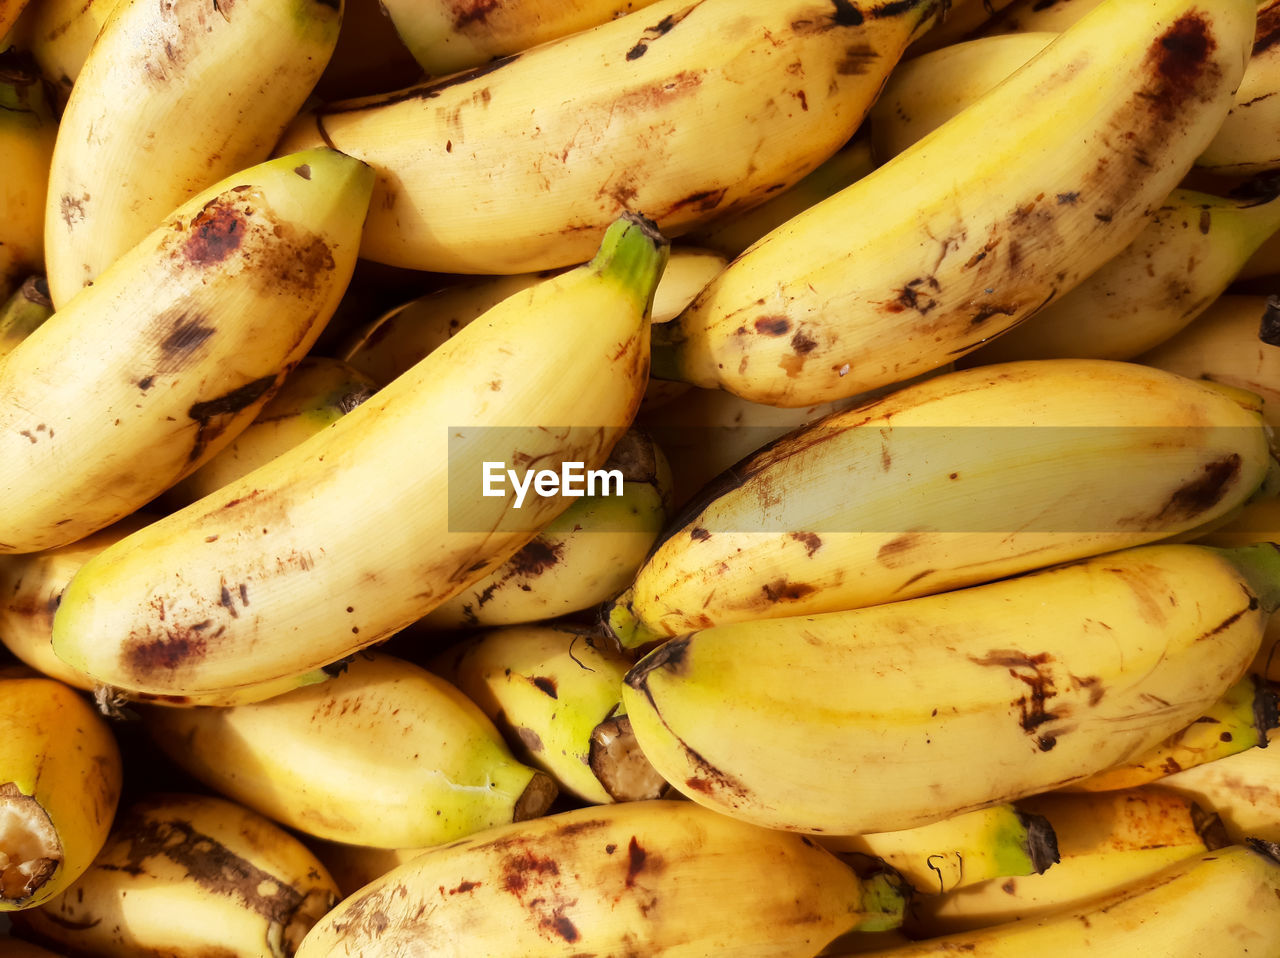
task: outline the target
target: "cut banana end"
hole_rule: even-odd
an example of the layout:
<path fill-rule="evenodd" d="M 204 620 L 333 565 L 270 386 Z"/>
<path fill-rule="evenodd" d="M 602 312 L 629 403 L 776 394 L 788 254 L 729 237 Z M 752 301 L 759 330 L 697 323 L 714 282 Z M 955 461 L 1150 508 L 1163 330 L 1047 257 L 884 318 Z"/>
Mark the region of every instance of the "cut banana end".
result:
<path fill-rule="evenodd" d="M 547 812 L 559 793 L 559 786 L 552 777 L 542 772 L 535 772 L 513 807 L 513 821 L 519 822 L 540 817 Z"/>
<path fill-rule="evenodd" d="M 599 723 L 592 732 L 588 754 L 589 767 L 611 797 L 620 802 L 661 798 L 668 788 L 668 783 L 652 766 L 641 750 L 633 732 L 630 720 L 625 716 L 613 716 Z"/>
<path fill-rule="evenodd" d="M 63 854 L 62 845 L 50 817 L 33 796 L 23 794 L 15 783 L 0 784 L 0 904 L 21 907 L 23 902 L 31 898 L 52 876 L 62 862 Z"/>

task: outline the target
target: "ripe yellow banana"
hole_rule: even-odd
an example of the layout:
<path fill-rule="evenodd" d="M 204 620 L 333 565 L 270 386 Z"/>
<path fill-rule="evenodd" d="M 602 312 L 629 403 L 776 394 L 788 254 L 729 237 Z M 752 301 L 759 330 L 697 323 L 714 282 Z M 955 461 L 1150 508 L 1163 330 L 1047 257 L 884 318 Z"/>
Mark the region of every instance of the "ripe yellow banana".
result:
<path fill-rule="evenodd" d="M 52 314 L 52 303 L 48 296 L 47 285 L 42 277 L 33 276 L 27 278 L 0 308 L 0 358 L 4 357 Z"/>
<path fill-rule="evenodd" d="M 142 719 L 149 735 L 173 762 L 219 793 L 303 833 L 330 840 L 392 848 L 430 845 L 450 841 L 491 826 L 544 814 L 558 788 L 550 777 L 517 761 L 483 711 L 454 686 L 422 668 L 382 652 L 356 655 L 342 673 L 319 685 L 299 689 L 262 702 L 226 708 L 145 708 Z"/>
<path fill-rule="evenodd" d="M 976 35 L 985 36 L 1043 31 L 1063 31 L 1099 4 L 1103 0 L 1014 0 L 998 10 L 976 31 Z"/>
<path fill-rule="evenodd" d="M 370 162 L 380 173 L 361 255 L 377 262 L 423 270 L 468 273 L 514 273 L 570 265 L 590 257 L 598 231 L 625 210 L 642 212 L 672 238 L 723 213 L 753 205 L 788 187 L 836 151 L 855 131 L 908 41 L 931 23 L 943 0 L 906 0 L 868 11 L 849 3 L 800 0 L 660 0 L 641 11 L 469 71 L 380 96 L 323 105 L 297 119 L 277 149 L 328 144 Z"/>
<path fill-rule="evenodd" d="M 830 415 L 779 439 L 708 486 L 667 529 L 631 585 L 607 610 L 608 626 L 629 647 L 714 624 L 848 609 L 980 583 L 1026 570 L 1174 535 L 1226 515 L 1260 489 L 1272 466 L 1267 427 L 1259 415 L 1205 384 L 1134 363 L 1065 359 L 1012 363 L 947 373 L 888 394 L 874 403 Z"/>
<path fill-rule="evenodd" d="M 1124 550 L 970 588 L 844 612 L 736 623 L 669 640 L 640 660 L 627 675 L 622 701 L 643 752 L 662 776 L 696 802 L 766 827 L 847 834 L 914 827 L 995 802 L 1012 800 L 1075 782 L 1146 750 L 1204 713 L 1245 671 L 1280 594 L 1280 547 L 1268 544 L 1224 552 L 1203 546 L 1155 544 Z"/>
<path fill-rule="evenodd" d="M 422 854 L 345 899 L 309 932 L 296 958 L 428 952 L 437 956 L 520 958 L 597 954 L 643 955 L 647 958 L 726 954 L 748 958 L 810 958 L 835 937 L 856 928 L 875 930 L 900 924 L 904 905 L 901 879 L 885 871 L 862 879 L 834 856 L 801 836 L 756 828 L 686 802 L 655 800 L 587 807 L 490 830 Z"/>
<path fill-rule="evenodd" d="M 31 908 L 57 897 L 85 872 L 106 841 L 123 784 L 119 748 L 108 724 L 81 695 L 60 682 L 45 678 L 0 677 L 0 913 Z"/>
<path fill-rule="evenodd" d="M 86 562 L 67 587 L 54 619 L 54 652 L 103 683 L 127 691 L 188 695 L 231 689 L 322 667 L 401 630 L 505 561 L 573 501 L 560 495 L 534 495 L 518 509 L 512 484 L 504 483 L 493 498 L 482 496 L 483 462 L 497 462 L 506 470 L 555 469 L 570 461 L 597 470 L 633 419 L 647 380 L 648 311 L 667 246 L 648 223 L 627 216 L 605 233 L 600 253 L 590 263 L 504 301 L 330 427 L 231 484 L 127 537 Z"/>
<path fill-rule="evenodd" d="M 63 111 L 49 171 L 48 196 L 42 219 L 47 273 L 52 300 L 60 310 L 82 288 L 159 226 L 173 209 L 225 177 L 266 159 L 284 128 L 308 96 L 335 45 L 341 18 L 341 0 L 266 0 L 213 7 L 191 0 L 160 4 L 146 0 L 122 0 L 113 9 L 91 49 Z"/>
<path fill-rule="evenodd" d="M 429 75 L 441 75 L 479 66 L 495 58 L 518 53 L 538 44 L 590 28 L 649 6 L 654 0 L 492 0 L 410 2 L 406 0 L 388 0 L 383 5 L 397 32 L 416 60 Z"/>
<path fill-rule="evenodd" d="M 1134 239 L 1156 207 L 1175 188 L 1225 116 L 1248 56 L 1255 25 L 1254 0 L 1230 0 L 1207 9 L 1192 0 L 1108 0 L 1063 33 L 1034 60 L 898 157 L 769 233 L 715 278 L 680 317 L 654 331 L 654 375 L 729 391 L 774 405 L 803 406 L 898 382 L 954 361 L 1067 291 Z"/>
<path fill-rule="evenodd" d="M 1268 747 L 1251 749 L 1172 774 L 1161 780 L 1159 787 L 1188 797 L 1217 812 L 1231 840 L 1239 842 L 1251 836 L 1280 843 L 1280 737 L 1273 733 Z"/>
<path fill-rule="evenodd" d="M 599 804 L 661 797 L 667 783 L 654 771 L 637 746 L 621 704 L 622 679 L 634 660 L 569 627 L 551 626 L 516 626 L 489 631 L 464 640 L 437 657 L 432 668 L 460 688 L 498 725 L 523 758 L 554 776 L 560 787 L 583 802 Z"/>
<path fill-rule="evenodd" d="M 52 84 L 59 114 L 65 106 L 72 87 L 87 57 L 91 47 L 107 18 L 121 0 L 43 0 L 29 5 L 20 22 L 24 40 L 44 75 Z"/>
<path fill-rule="evenodd" d="M 1141 953 L 1169 958 L 1237 958 L 1273 954 L 1276 940 L 1280 940 L 1280 849 L 1262 843 L 1232 846 L 1185 859 L 1105 895 L 1044 916 L 931 939 L 885 951 L 863 953 L 863 958 L 918 958 L 972 954 L 992 958 L 1026 958 L 1033 955 L 1052 955 L 1056 958 L 1084 958 Z"/>
<path fill-rule="evenodd" d="M 909 58 L 914 58 L 930 51 L 968 39 L 978 31 L 997 13 L 1015 0 L 959 0 L 946 10 L 935 27 L 913 42 L 906 53 Z"/>
<path fill-rule="evenodd" d="M 1271 132 L 1280 120 L 1280 49 L 1280 0 L 1258 0 L 1258 26 L 1250 60 L 1235 97 L 1235 102 L 1214 139 L 1196 161 L 1199 168 L 1220 175 L 1248 174 L 1280 168 L 1280 146 Z"/>
<path fill-rule="evenodd" d="M 248 425 L 228 445 L 164 494 L 163 501 L 167 507 L 179 508 L 213 492 L 325 428 L 374 394 L 378 386 L 372 379 L 342 360 L 309 354 L 290 370 L 277 390 Z"/>
<path fill-rule="evenodd" d="M 134 958 L 144 954 L 183 958 L 231 954 L 241 958 L 289 958 L 317 919 L 337 902 L 339 890 L 320 862 L 296 837 L 264 818 L 225 799 L 197 794 L 151 793 L 123 807 L 99 856 L 69 891 L 39 908 L 21 914 L 21 932 L 51 947 L 108 958 Z"/>
<path fill-rule="evenodd" d="M 11 48 L 0 53 L 0 154 L 4 159 L 4 173 L 0 180 L 0 300 L 7 299 L 25 278 L 44 269 L 43 222 L 50 164 L 58 128 L 58 120 L 38 69 L 29 56 Z"/>
<path fill-rule="evenodd" d="M 0 553 L 30 552 L 67 544 L 136 510 L 223 447 L 251 420 L 288 369 L 305 354 L 336 307 L 354 268 L 362 217 L 369 201 L 372 173 L 363 163 L 323 148 L 267 162 L 228 177 L 186 203 L 82 293 L 61 308 L 8 355 L 0 369 L 0 492 L 6 504 L 0 516 Z"/>
<path fill-rule="evenodd" d="M 1230 842 L 1219 817 L 1183 795 L 1165 789 L 1146 787 L 1109 792 L 1072 794 L 1052 792 L 1019 800 L 1015 805 L 1026 813 L 1044 817 L 1056 835 L 1059 860 L 1043 873 L 987 881 L 932 896 L 915 897 L 904 925 L 915 938 L 944 935 L 1014 920 L 1025 920 L 1097 897 L 1164 868 L 1173 863 L 1224 846 Z"/>
<path fill-rule="evenodd" d="M 1042 815 L 1031 814 L 1006 801 L 913 828 L 848 836 L 817 836 L 816 842 L 835 853 L 880 859 L 900 873 L 919 893 L 936 896 L 995 878 L 1040 874 L 1058 862 L 1057 841 L 1052 823 Z"/>

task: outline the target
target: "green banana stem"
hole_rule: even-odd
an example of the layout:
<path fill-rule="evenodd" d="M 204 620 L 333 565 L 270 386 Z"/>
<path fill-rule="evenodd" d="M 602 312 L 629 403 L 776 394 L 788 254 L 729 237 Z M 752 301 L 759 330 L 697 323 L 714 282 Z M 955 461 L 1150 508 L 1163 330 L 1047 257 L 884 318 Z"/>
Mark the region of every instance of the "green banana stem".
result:
<path fill-rule="evenodd" d="M 666 639 L 670 636 L 653 631 L 636 616 L 631 607 L 633 589 L 628 589 L 603 607 L 601 618 L 605 631 L 625 649 L 634 649 L 649 643 Z"/>
<path fill-rule="evenodd" d="M 854 930 L 861 932 L 887 931 L 901 927 L 905 917 L 908 899 L 911 893 L 911 886 L 898 872 L 883 863 L 877 863 L 874 873 L 860 875 L 863 892 L 863 899 L 859 910 L 863 917 Z"/>
<path fill-rule="evenodd" d="M 1239 571 L 1258 600 L 1261 607 L 1268 613 L 1274 613 L 1280 606 L 1280 542 L 1259 542 L 1239 547 L 1218 549 Z"/>
<path fill-rule="evenodd" d="M 605 233 L 600 246 L 590 265 L 602 276 L 611 279 L 634 294 L 646 313 L 650 313 L 655 289 L 667 263 L 670 243 L 660 232 L 654 222 L 639 214 L 626 212 L 611 224 Z"/>

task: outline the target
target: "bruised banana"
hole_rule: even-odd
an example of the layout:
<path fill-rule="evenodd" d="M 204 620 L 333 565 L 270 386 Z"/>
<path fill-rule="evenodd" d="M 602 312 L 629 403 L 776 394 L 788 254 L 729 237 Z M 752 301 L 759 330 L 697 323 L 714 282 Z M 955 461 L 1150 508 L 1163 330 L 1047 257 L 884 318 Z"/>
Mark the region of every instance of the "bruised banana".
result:
<path fill-rule="evenodd" d="M 216 791 L 300 832 L 331 840 L 390 848 L 432 845 L 453 840 L 488 827 L 544 814 L 558 790 L 549 776 L 516 760 L 481 709 L 446 681 L 420 667 L 382 652 L 356 655 L 341 673 L 321 684 L 289 692 L 266 701 L 227 708 L 143 709 L 143 723 L 150 737 L 173 762 Z"/>
<path fill-rule="evenodd" d="M 849 836 L 816 836 L 818 844 L 845 857 L 852 855 L 882 860 L 904 877 L 919 892 L 934 896 L 995 878 L 1041 874 L 1056 863 L 1059 856 L 1053 824 L 1043 816 L 1029 813 L 1006 801 L 914 828 Z"/>
<path fill-rule="evenodd" d="M 518 53 L 538 44 L 590 28 L 649 6 L 653 0 L 489 0 L 477 6 L 434 0 L 413 3 L 408 0 L 387 0 L 382 7 L 417 63 L 430 75 L 441 75 L 479 66 L 495 58 Z"/>
<path fill-rule="evenodd" d="M 121 757 L 114 735 L 107 723 L 81 695 L 64 684 L 48 678 L 0 677 L 0 913 L 32 908 L 59 896 L 86 870 L 107 839 L 122 787 Z"/>
<path fill-rule="evenodd" d="M 791 185 L 836 151 L 856 130 L 906 44 L 932 22 L 944 0 L 904 0 L 867 13 L 850 3 L 801 0 L 660 0 L 639 12 L 467 71 L 381 96 L 325 104 L 303 114 L 287 131 L 278 149 L 292 150 L 324 143 L 368 161 L 379 173 L 361 256 L 396 267 L 459 273 L 514 273 L 576 264 L 590 257 L 596 233 L 625 210 L 642 212 L 671 238 L 719 215 L 750 206 Z"/>
<path fill-rule="evenodd" d="M 1165 538 L 1222 518 L 1261 490 L 1273 466 L 1267 427 L 1258 413 L 1213 387 L 1136 363 L 1063 359 L 1004 364 L 942 374 L 798 429 L 726 472 L 672 522 L 630 586 L 604 612 L 612 633 L 628 648 L 702 627 L 738 621 L 848 609 L 971 585 L 1058 562 Z"/>
<path fill-rule="evenodd" d="M 504 301 L 331 426 L 225 487 L 127 537 L 86 562 L 67 587 L 54 618 L 54 652 L 101 683 L 129 692 L 193 695 L 232 689 L 320 668 L 390 636 L 499 566 L 571 503 L 565 496 L 538 496 L 517 511 L 514 491 L 505 482 L 499 497 L 481 497 L 482 463 L 555 469 L 570 461 L 597 470 L 633 419 L 647 380 L 648 313 L 654 287 L 665 263 L 666 243 L 647 222 L 626 215 L 606 232 L 595 260 Z"/>
<path fill-rule="evenodd" d="M 661 775 L 693 801 L 761 826 L 816 833 L 852 834 L 915 827 L 972 809 L 1071 784 L 1141 753 L 1202 715 L 1245 672 L 1280 595 L 1280 546 L 1266 544 L 1228 551 L 1187 544 L 1139 546 L 970 588 L 844 612 L 735 623 L 668 640 L 640 660 L 627 674 L 622 701 L 643 752 Z"/>
<path fill-rule="evenodd" d="M 4 175 L 0 179 L 0 299 L 8 298 L 28 275 L 43 272 L 45 260 L 43 244 L 43 222 L 50 167 L 58 126 L 52 103 L 38 69 L 29 56 L 11 48 L 0 54 L 0 156 L 4 156 Z"/>
<path fill-rule="evenodd" d="M 305 354 L 336 307 L 354 268 L 362 215 L 368 204 L 372 173 L 363 163 L 323 148 L 277 159 L 234 174 L 193 198 L 15 348 L 0 367 L 0 493 L 6 504 L 0 519 L 0 553 L 39 551 L 72 542 L 133 512 L 217 452 L 248 424 L 285 374 Z"/>
<path fill-rule="evenodd" d="M 992 879 L 935 895 L 914 897 L 904 925 L 915 938 L 933 937 L 1016 920 L 1025 920 L 1108 893 L 1179 861 L 1230 844 L 1220 817 L 1183 795 L 1160 788 L 1146 787 L 1101 793 L 1071 794 L 1052 792 L 1019 800 L 1015 807 L 1047 820 L 1057 839 L 1058 861 L 1043 873 Z"/>
<path fill-rule="evenodd" d="M 378 385 L 370 378 L 341 360 L 308 354 L 288 373 L 280 386 L 255 417 L 228 445 L 164 494 L 163 501 L 168 507 L 179 508 L 185 506 L 235 480 L 331 424 L 374 394 Z"/>
<path fill-rule="evenodd" d="M 38 908 L 23 912 L 16 923 L 22 932 L 51 947 L 108 958 L 133 958 L 142 954 L 189 958 L 219 954 L 250 958 L 289 958 L 317 919 L 337 902 L 339 890 L 320 862 L 297 838 L 259 815 L 221 798 L 194 794 L 151 793 L 123 807 L 100 854 L 68 892 Z"/>
<path fill-rule="evenodd" d="M 225 177 L 267 158 L 284 128 L 306 99 L 334 48 L 341 19 L 341 0 L 262 0 L 213 6 L 195 2 L 156 3 L 151 0 L 122 0 L 112 10 L 91 49 L 63 111 L 49 171 L 48 197 L 43 216 L 46 268 L 52 299 L 59 310 L 81 289 L 159 226 L 173 209 Z"/>
<path fill-rule="evenodd" d="M 491 958 L 537 958 L 575 954 L 643 955 L 647 958 L 723 954 L 754 958 L 810 958 L 835 937 L 856 928 L 872 931 L 901 924 L 905 892 L 900 878 L 886 871 L 862 879 L 833 855 L 801 836 L 756 828 L 686 802 L 653 800 L 587 807 L 493 829 L 427 852 L 383 875 L 330 911 L 305 938 L 296 958 L 426 952 L 439 957 L 485 955 Z M 732 922 L 712 919 L 727 904 L 733 908 Z"/>
<path fill-rule="evenodd" d="M 1251 836 L 1280 843 L 1280 737 L 1273 734 L 1268 747 L 1251 749 L 1172 774 L 1159 781 L 1159 787 L 1185 796 L 1217 812 L 1231 840 L 1239 842 Z"/>
<path fill-rule="evenodd" d="M 1247 59 L 1256 21 L 1254 0 L 1230 0 L 1207 9 L 1191 0 L 1108 0 L 1066 31 L 1022 69 L 891 161 L 766 235 L 713 280 L 678 319 L 654 330 L 654 375 L 728 391 L 769 405 L 796 406 L 831 400 L 909 378 L 957 359 L 1062 295 L 1130 243 L 1184 175 L 1222 121 Z"/>
<path fill-rule="evenodd" d="M 622 681 L 634 658 L 613 650 L 569 627 L 551 626 L 516 626 L 488 631 L 464 640 L 437 657 L 432 667 L 476 702 L 513 743 L 518 743 L 523 758 L 548 772 L 566 792 L 585 802 L 596 804 L 657 798 L 666 790 L 666 782 L 654 771 L 637 746 L 621 704 Z"/>
<path fill-rule="evenodd" d="M 27 278 L 0 309 L 0 360 L 53 314 L 52 303 L 48 296 L 47 285 L 42 277 L 33 276 Z"/>
<path fill-rule="evenodd" d="M 123 714 L 127 700 L 57 656 L 52 649 L 52 619 L 69 580 L 89 558 L 157 518 L 156 514 L 139 510 L 105 528 L 66 545 L 34 553 L 0 556 L 0 644 L 37 672 L 84 691 L 92 692 L 100 710 L 108 715 Z M 303 674 L 284 677 L 222 693 L 195 696 L 139 694 L 134 698 L 157 704 L 180 706 L 192 705 L 227 706 L 262 700 L 298 687 L 323 681 L 331 676 L 323 669 L 314 669 Z"/>
<path fill-rule="evenodd" d="M 1075 791 L 1103 791 L 1134 787 L 1161 779 L 1168 775 L 1256 747 L 1266 747 L 1269 732 L 1280 724 L 1280 718 L 1277 714 L 1277 692 L 1264 680 L 1250 672 L 1225 692 L 1222 698 L 1185 728 L 1173 734 L 1149 751 L 1138 753 L 1122 763 L 1097 773 L 1066 788 Z"/>
<path fill-rule="evenodd" d="M 863 958 L 920 958 L 972 954 L 992 958 L 1024 958 L 1033 954 L 1068 958 L 1140 953 L 1172 958 L 1237 958 L 1272 953 L 1280 934 L 1280 848 L 1262 843 L 1232 846 L 1185 859 L 1104 895 L 1044 916 L 931 939 L 885 951 L 863 953 Z"/>
<path fill-rule="evenodd" d="M 416 627 L 431 630 L 509 625 L 546 620 L 593 608 L 615 596 L 630 583 L 669 518 L 672 484 L 670 467 L 661 449 L 645 434 L 632 428 L 620 439 L 601 469 L 615 475 L 577 499 L 500 567 L 441 604 L 416 623 Z"/>

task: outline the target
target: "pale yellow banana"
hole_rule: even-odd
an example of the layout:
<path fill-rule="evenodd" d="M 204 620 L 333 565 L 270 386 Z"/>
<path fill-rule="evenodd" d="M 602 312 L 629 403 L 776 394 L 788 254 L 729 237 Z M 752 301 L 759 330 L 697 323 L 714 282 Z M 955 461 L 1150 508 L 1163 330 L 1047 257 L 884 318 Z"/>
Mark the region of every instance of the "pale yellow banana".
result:
<path fill-rule="evenodd" d="M 667 458 L 648 435 L 633 429 L 624 434 L 602 467 L 606 473 L 616 472 L 618 477 L 579 498 L 501 566 L 440 605 L 415 624 L 428 630 L 510 625 L 548 620 L 598 606 L 626 588 L 647 556 L 670 515 L 672 480 Z"/>
<path fill-rule="evenodd" d="M 745 958 L 810 958 L 835 937 L 856 928 L 875 930 L 900 924 L 904 905 L 901 879 L 887 872 L 861 879 L 834 856 L 801 836 L 752 827 L 687 802 L 654 800 L 588 807 L 490 830 L 415 857 L 344 900 L 307 935 L 297 957 L 409 954 L 527 958 L 593 954 L 677 958 L 722 954 Z"/>
<path fill-rule="evenodd" d="M 59 112 L 64 108 L 73 85 L 103 24 L 121 0 L 43 0 L 29 5 L 20 23 L 24 39 L 44 74 L 53 85 Z"/>
<path fill-rule="evenodd" d="M 1191 0 L 1108 0 L 1063 33 L 1029 64 L 894 159 L 765 236 L 714 279 L 678 319 L 654 330 L 654 375 L 718 388 L 774 405 L 805 406 L 904 380 L 954 361 L 1062 295 L 1131 242 L 1190 167 L 1224 118 L 1249 53 L 1255 25 L 1254 0 L 1230 0 L 1207 9 Z"/>
<path fill-rule="evenodd" d="M 916 896 L 905 925 L 914 938 L 932 937 L 1034 917 L 1083 902 L 1112 891 L 1181 860 L 1224 846 L 1230 842 L 1219 817 L 1185 796 L 1166 789 L 1149 786 L 1103 793 L 1071 794 L 1052 792 L 1019 800 L 1016 807 L 1045 818 L 1056 835 L 1059 860 L 1044 873 L 993 879 L 935 896 Z"/>
<path fill-rule="evenodd" d="M 55 307 L 62 310 L 76 293 L 161 225 L 175 208 L 222 179 L 267 158 L 282 131 L 308 96 L 335 45 L 341 18 L 341 0 L 259 0 L 211 6 L 196 0 L 156 3 L 151 0 L 123 0 L 113 8 L 90 51 L 60 119 L 49 175 L 43 227 L 48 282 Z"/>
<path fill-rule="evenodd" d="M 1214 139 L 1196 161 L 1199 168 L 1220 175 L 1248 174 L 1280 168 L 1280 140 L 1273 134 L 1280 121 L 1280 31 L 1280 0 L 1258 0 L 1258 24 L 1250 60 L 1235 96 L 1235 102 Z"/>
<path fill-rule="evenodd" d="M 1272 465 L 1267 428 L 1259 414 L 1209 386 L 1137 363 L 1065 359 L 1003 364 L 939 375 L 796 430 L 723 474 L 672 522 L 626 592 L 608 609 L 608 625 L 627 647 L 715 624 L 848 609 L 971 585 L 1058 562 L 1164 538 L 1226 516 L 1262 488 Z"/>
<path fill-rule="evenodd" d="M 1044 31 L 1063 31 L 1099 4 L 1103 0 L 1014 0 L 1000 8 L 976 31 L 976 35 L 983 36 Z"/>
<path fill-rule="evenodd" d="M 464 640 L 437 657 L 432 668 L 455 684 L 496 723 L 523 758 L 550 773 L 565 791 L 583 802 L 598 804 L 661 797 L 667 783 L 653 770 L 637 746 L 621 704 L 622 680 L 635 660 L 568 626 L 516 626 L 488 631 Z"/>
<path fill-rule="evenodd" d="M 0 53 L 0 155 L 3 159 L 3 174 L 0 178 L 0 299 L 7 299 L 28 275 L 43 272 L 45 260 L 43 245 L 43 221 L 50 165 L 59 123 L 38 69 L 29 56 L 11 48 Z"/>
<path fill-rule="evenodd" d="M 145 709 L 143 719 L 147 732 L 173 762 L 216 791 L 296 830 L 330 840 L 392 848 L 432 845 L 453 840 L 491 826 L 544 814 L 557 793 L 555 782 L 546 775 L 516 760 L 482 710 L 448 682 L 414 664 L 380 652 L 356 655 L 338 675 L 321 684 L 289 692 L 266 701 L 227 708 Z"/>
<path fill-rule="evenodd" d="M 1036 918 L 927 940 L 886 951 L 862 953 L 887 958 L 919 958 L 968 954 L 994 958 L 1024 958 L 1035 955 L 1052 955 L 1058 958 L 1109 958 L 1137 954 L 1176 958 L 1245 958 L 1274 954 L 1280 929 L 1280 850 L 1273 846 L 1234 846 L 1187 858 L 1103 896 Z"/>
<path fill-rule="evenodd" d="M 519 508 L 512 482 L 484 497 L 485 462 L 495 462 L 529 483 L 533 466 L 555 470 L 572 461 L 596 471 L 633 419 L 646 383 L 649 305 L 665 260 L 666 243 L 645 222 L 624 217 L 607 232 L 600 253 L 592 262 L 505 301 L 328 428 L 218 491 L 151 524 L 89 560 L 67 586 L 53 622 L 55 653 L 104 684 L 132 692 L 190 695 L 231 689 L 312 670 L 373 644 L 415 621 L 504 562 L 573 501 L 564 495 L 534 495 Z"/>
<path fill-rule="evenodd" d="M 66 894 L 21 915 L 21 931 L 54 948 L 109 958 L 136 958 L 142 954 L 182 958 L 232 954 L 240 958 L 290 958 L 307 932 L 338 900 L 339 890 L 318 859 L 295 837 L 258 814 L 220 798 L 195 794 L 153 793 L 138 798 L 122 808 L 104 847 L 88 870 Z"/>
<path fill-rule="evenodd" d="M 1239 842 L 1251 836 L 1280 843 L 1280 736 L 1272 733 L 1268 747 L 1251 749 L 1169 775 L 1160 781 L 1159 788 L 1175 791 L 1192 799 L 1217 813 L 1232 840 Z"/>
<path fill-rule="evenodd" d="M 333 150 L 320 149 L 273 160 L 232 175 L 192 199 L 14 349 L 0 367 L 0 534 L 0 553 L 31 552 L 69 543 L 136 510 L 218 451 L 248 424 L 288 370 L 304 356 L 338 303 L 354 268 L 361 222 L 369 200 L 372 173 L 366 166 Z"/>
<path fill-rule="evenodd" d="M 1201 715 L 1244 673 L 1280 594 L 1280 547 L 1267 544 L 1227 552 L 1199 545 L 1154 545 L 1137 547 L 961 590 L 844 612 L 735 623 L 668 640 L 640 660 L 627 675 L 622 701 L 642 750 L 660 774 L 692 800 L 756 824 L 805 832 L 850 834 L 910 828 L 999 801 L 1008 801 L 1080 780 L 1144 751 Z"/>
<path fill-rule="evenodd" d="M 882 860 L 897 871 L 920 893 L 935 896 L 996 878 L 1041 874 L 1056 863 L 1059 856 L 1053 824 L 1043 816 L 1026 812 L 1009 802 L 1004 802 L 952 816 L 940 821 L 902 830 L 846 836 L 817 836 L 815 841 L 835 853 Z"/>
<path fill-rule="evenodd" d="M 650 6 L 655 0 L 471 0 L 467 2 L 452 0 L 388 0 L 383 5 L 397 32 L 423 69 L 430 75 L 441 75 L 479 66 L 495 58 L 518 53 L 538 44 L 590 28 Z"/>
<path fill-rule="evenodd" d="M 28 909 L 56 898 L 84 873 L 106 841 L 122 788 L 121 756 L 111 728 L 82 695 L 60 682 L 46 678 L 0 677 L 0 912 Z"/>
<path fill-rule="evenodd" d="M 869 16 L 851 4 L 795 0 L 660 0 L 639 12 L 466 72 L 380 96 L 322 105 L 299 118 L 285 135 L 279 150 L 325 143 L 364 159 L 380 173 L 361 255 L 377 262 L 416 269 L 468 273 L 514 273 L 569 265 L 589 258 L 604 227 L 626 209 L 645 214 L 670 238 L 725 213 L 758 203 L 803 177 L 851 137 L 909 40 L 929 25 L 943 0 L 905 0 Z"/>
<path fill-rule="evenodd" d="M 930 51 L 964 41 L 977 33 L 996 13 L 1016 0 L 957 0 L 946 9 L 935 27 L 913 42 L 906 53 L 909 58 L 914 58 Z"/>
<path fill-rule="evenodd" d="M 374 394 L 378 386 L 372 379 L 342 360 L 316 355 L 307 355 L 284 378 L 279 388 L 247 426 L 219 452 L 165 493 L 163 499 L 166 506 L 176 508 L 187 505 L 233 481 L 327 427 Z"/>
<path fill-rule="evenodd" d="M 0 0 L 0 50 L 6 49 L 9 45 L 15 26 L 19 20 L 21 15 L 28 5 L 28 0 Z"/>
<path fill-rule="evenodd" d="M 4 357 L 52 314 L 52 303 L 48 296 L 47 286 L 42 277 L 33 276 L 27 278 L 0 308 L 0 358 Z"/>

